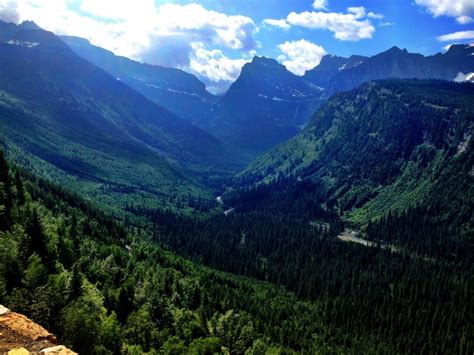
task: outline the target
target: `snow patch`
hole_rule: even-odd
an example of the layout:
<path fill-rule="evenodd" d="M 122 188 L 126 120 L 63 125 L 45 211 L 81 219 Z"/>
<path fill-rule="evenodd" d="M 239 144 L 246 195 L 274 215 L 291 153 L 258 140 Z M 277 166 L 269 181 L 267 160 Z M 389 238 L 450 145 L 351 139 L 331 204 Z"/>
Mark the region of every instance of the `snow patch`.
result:
<path fill-rule="evenodd" d="M 308 85 L 309 86 L 312 88 L 316 89 L 320 91 L 324 91 L 324 88 L 321 87 L 316 85 L 309 82 L 306 82 Z"/>
<path fill-rule="evenodd" d="M 7 42 L 8 44 L 13 45 L 25 47 L 30 48 L 32 48 L 37 46 L 41 43 L 37 42 L 22 41 L 16 40 L 11 40 Z"/>
<path fill-rule="evenodd" d="M 198 94 L 194 93 L 192 93 L 184 91 L 177 90 L 175 89 L 167 88 L 167 91 L 170 92 L 178 94 L 187 95 L 191 96 L 200 97 Z"/>
<path fill-rule="evenodd" d="M 455 82 L 464 82 L 468 81 L 470 82 L 474 82 L 474 72 L 463 74 L 465 73 L 459 72 L 457 76 L 454 79 Z"/>

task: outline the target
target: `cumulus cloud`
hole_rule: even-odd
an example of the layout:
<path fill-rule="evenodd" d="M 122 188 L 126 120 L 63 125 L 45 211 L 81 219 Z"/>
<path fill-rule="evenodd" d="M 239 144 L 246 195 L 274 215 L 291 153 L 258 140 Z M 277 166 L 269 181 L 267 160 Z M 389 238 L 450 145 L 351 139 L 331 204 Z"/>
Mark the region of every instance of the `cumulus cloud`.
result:
<path fill-rule="evenodd" d="M 383 15 L 370 12 L 367 14 L 364 7 L 349 7 L 346 13 L 322 12 L 308 11 L 300 13 L 293 12 L 288 15 L 286 19 L 281 20 L 269 19 L 265 20 L 266 25 L 273 25 L 282 28 L 288 28 L 291 26 L 298 26 L 311 29 L 319 29 L 328 30 L 334 33 L 334 38 L 344 41 L 357 41 L 363 39 L 368 39 L 372 38 L 375 28 L 369 19 L 378 19 L 383 18 Z"/>
<path fill-rule="evenodd" d="M 314 0 L 313 5 L 312 5 L 314 9 L 327 9 L 328 5 L 328 1 L 326 0 Z"/>
<path fill-rule="evenodd" d="M 298 41 L 288 41 L 279 45 L 278 48 L 283 54 L 277 58 L 292 72 L 297 75 L 303 75 L 306 71 L 315 68 L 320 62 L 322 57 L 327 54 L 324 48 L 306 40 L 303 39 Z"/>
<path fill-rule="evenodd" d="M 16 1 L 0 0 L 0 20 L 6 22 L 18 23 L 19 21 L 20 16 L 19 15 Z"/>
<path fill-rule="evenodd" d="M 278 27 L 282 29 L 289 29 L 290 27 L 290 26 L 285 19 L 265 19 L 263 22 L 264 25 L 272 26 L 274 27 Z"/>
<path fill-rule="evenodd" d="M 168 67 L 188 68 L 190 64 L 190 56 L 193 52 L 193 49 L 186 36 L 177 35 L 175 36 L 161 36 L 151 37 L 150 45 L 144 48 L 140 53 L 141 60 L 147 63 L 157 65 Z"/>
<path fill-rule="evenodd" d="M 384 16 L 385 15 L 372 12 L 369 12 L 367 15 L 368 18 L 376 19 L 380 20 L 384 18 Z"/>
<path fill-rule="evenodd" d="M 227 89 L 229 83 L 235 81 L 240 74 L 242 67 L 251 59 L 233 59 L 229 58 L 219 49 L 208 50 L 203 47 L 202 44 L 194 44 L 194 51 L 191 57 L 189 67 L 191 71 L 203 79 L 211 92 L 219 93 Z"/>
<path fill-rule="evenodd" d="M 454 17 L 458 23 L 463 24 L 469 23 L 473 21 L 474 11 L 474 0 L 415 0 L 415 3 L 423 7 L 430 13 L 435 17 L 444 16 Z"/>
<path fill-rule="evenodd" d="M 437 40 L 441 42 L 457 41 L 464 40 L 474 39 L 474 31 L 472 30 L 469 30 L 465 31 L 460 31 L 452 33 L 442 35 L 437 37 Z"/>
<path fill-rule="evenodd" d="M 460 24 L 467 24 L 473 22 L 474 20 L 472 17 L 468 16 L 460 16 L 456 18 L 456 21 Z"/>

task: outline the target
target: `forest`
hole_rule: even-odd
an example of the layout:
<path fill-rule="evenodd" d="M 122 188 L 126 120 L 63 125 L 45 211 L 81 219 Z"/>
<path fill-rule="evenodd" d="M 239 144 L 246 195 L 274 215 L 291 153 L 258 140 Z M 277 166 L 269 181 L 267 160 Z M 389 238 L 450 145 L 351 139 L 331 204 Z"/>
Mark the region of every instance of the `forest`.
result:
<path fill-rule="evenodd" d="M 60 341 L 80 353 L 114 354 L 173 353 L 211 354 L 218 353 L 247 354 L 282 353 L 299 353 L 303 351 L 346 352 L 350 349 L 370 349 L 390 352 L 391 345 L 378 343 L 369 337 L 344 335 L 339 328 L 324 323 L 321 305 L 300 300 L 292 294 L 277 286 L 216 271 L 193 263 L 164 250 L 148 239 L 145 233 L 128 229 L 78 197 L 17 167 L 10 168 L 2 153 L 0 157 L 1 222 L 0 227 L 0 303 L 25 314 L 57 335 Z"/>
<path fill-rule="evenodd" d="M 473 270 L 470 262 L 460 256 L 452 260 L 419 257 L 411 253 L 394 253 L 376 248 L 365 248 L 337 241 L 334 236 L 342 227 L 336 214 L 313 206 L 313 196 L 301 192 L 310 187 L 295 182 L 279 181 L 264 188 L 253 189 L 228 197 L 237 210 L 231 215 L 210 215 L 208 220 L 167 211 L 135 210 L 153 222 L 154 227 L 139 228 L 141 222 L 126 225 L 108 216 L 82 199 L 7 162 L 1 155 L 0 303 L 25 314 L 58 335 L 60 341 L 81 353 L 115 354 L 170 353 L 212 354 L 217 353 L 245 354 L 338 353 L 469 353 L 473 348 L 472 327 Z M 291 218 L 291 214 L 304 210 L 316 222 L 310 225 Z M 282 186 L 291 186 L 289 195 L 281 193 Z M 188 261 L 174 253 L 193 259 Z M 285 198 L 298 202 L 291 205 Z M 287 209 L 275 206 L 295 206 Z"/>

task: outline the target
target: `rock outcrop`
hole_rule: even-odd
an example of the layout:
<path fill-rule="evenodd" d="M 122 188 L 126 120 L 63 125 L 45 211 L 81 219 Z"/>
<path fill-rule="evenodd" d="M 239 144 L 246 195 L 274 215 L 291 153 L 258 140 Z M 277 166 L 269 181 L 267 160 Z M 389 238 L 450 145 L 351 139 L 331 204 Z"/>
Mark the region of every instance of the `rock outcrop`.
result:
<path fill-rule="evenodd" d="M 42 327 L 23 315 L 18 313 L 12 312 L 0 304 L 0 354 L 17 355 L 37 354 L 60 355 L 72 355 L 76 353 L 61 345 L 57 345 L 57 340 L 55 336 Z"/>

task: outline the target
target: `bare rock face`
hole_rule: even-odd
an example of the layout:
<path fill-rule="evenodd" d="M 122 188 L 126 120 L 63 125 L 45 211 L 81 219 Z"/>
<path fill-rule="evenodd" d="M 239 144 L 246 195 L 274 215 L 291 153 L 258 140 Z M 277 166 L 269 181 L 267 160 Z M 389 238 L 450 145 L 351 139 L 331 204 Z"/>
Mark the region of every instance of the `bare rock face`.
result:
<path fill-rule="evenodd" d="M 10 311 L 0 304 L 0 354 L 18 355 L 31 354 L 68 355 L 77 354 L 63 346 L 57 346 L 57 340 L 55 336 L 39 325 L 35 323 L 23 315 Z"/>

